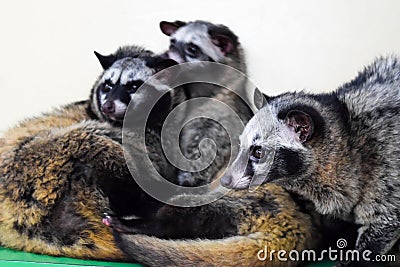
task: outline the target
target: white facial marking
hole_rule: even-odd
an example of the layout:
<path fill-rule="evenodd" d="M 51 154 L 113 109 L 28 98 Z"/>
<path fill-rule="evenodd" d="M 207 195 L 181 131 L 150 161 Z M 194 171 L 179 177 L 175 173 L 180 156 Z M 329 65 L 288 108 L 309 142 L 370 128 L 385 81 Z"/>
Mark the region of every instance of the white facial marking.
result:
<path fill-rule="evenodd" d="M 168 52 L 168 57 L 173 60 L 174 60 L 180 64 L 181 63 L 185 62 L 179 54 L 174 52 Z"/>
<path fill-rule="evenodd" d="M 122 102 L 119 100 L 115 100 L 114 102 L 115 108 L 115 112 L 113 113 L 117 116 L 124 115 L 125 112 L 127 108 L 127 105 Z"/>
<path fill-rule="evenodd" d="M 192 43 L 196 45 L 202 49 L 205 54 L 206 54 L 216 62 L 220 62 L 224 59 L 224 55 L 220 49 L 212 42 L 211 38 L 208 33 L 208 29 L 206 25 L 198 24 L 189 24 L 185 26 L 178 29 L 171 37 L 176 39 L 177 41 L 185 43 Z"/>
<path fill-rule="evenodd" d="M 113 84 L 116 84 L 118 80 L 121 73 L 121 69 L 119 68 L 115 65 L 117 63 L 114 63 L 110 68 L 106 70 L 101 80 L 101 83 L 104 83 L 105 81 L 109 81 Z"/>
<path fill-rule="evenodd" d="M 154 74 L 154 70 L 148 67 L 147 66 L 143 59 L 135 58 L 122 58 L 124 59 L 117 60 L 110 68 L 106 70 L 100 82 L 103 83 L 108 80 L 113 84 L 119 83 L 123 85 L 131 81 L 138 80 L 142 80 L 144 81 Z"/>
<path fill-rule="evenodd" d="M 249 122 L 246 126 L 243 133 L 240 138 L 242 144 L 248 148 L 252 145 L 262 145 L 268 147 L 275 144 L 280 147 L 287 147 L 295 149 L 305 149 L 298 137 L 296 133 L 292 131 L 290 127 L 288 127 L 284 121 L 278 119 L 277 116 L 278 111 L 271 107 L 271 113 L 268 105 L 258 111 L 255 115 Z M 260 137 L 254 142 L 256 136 Z"/>
<path fill-rule="evenodd" d="M 124 85 L 131 81 L 140 80 L 145 81 L 151 76 L 154 74 L 154 70 L 148 67 L 144 61 L 140 59 L 135 58 L 125 61 L 123 65 L 123 71 L 120 78 L 120 84 Z"/>
<path fill-rule="evenodd" d="M 107 101 L 106 96 L 106 94 L 102 93 L 100 96 L 100 104 L 102 105 Z"/>

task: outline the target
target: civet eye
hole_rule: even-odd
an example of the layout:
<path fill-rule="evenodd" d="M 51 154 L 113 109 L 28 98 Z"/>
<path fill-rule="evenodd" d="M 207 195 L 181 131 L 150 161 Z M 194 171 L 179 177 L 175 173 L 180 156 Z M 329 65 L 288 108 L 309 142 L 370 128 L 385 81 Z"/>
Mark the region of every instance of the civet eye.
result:
<path fill-rule="evenodd" d="M 176 44 L 176 39 L 171 39 L 170 42 L 172 44 Z"/>
<path fill-rule="evenodd" d="M 195 45 L 191 43 L 187 46 L 186 50 L 190 57 L 191 56 L 195 56 L 197 53 L 199 49 L 198 46 Z"/>
<path fill-rule="evenodd" d="M 128 84 L 127 85 L 127 89 L 129 93 L 135 93 L 137 90 L 144 82 L 140 80 L 136 80 L 138 81 L 133 81 Z"/>
<path fill-rule="evenodd" d="M 111 91 L 112 87 L 112 85 L 108 82 L 107 81 L 104 85 L 103 90 L 103 92 L 107 93 Z"/>
<path fill-rule="evenodd" d="M 265 151 L 262 146 L 254 146 L 251 152 L 251 156 L 252 160 L 258 161 L 258 160 L 262 159 L 265 155 Z"/>

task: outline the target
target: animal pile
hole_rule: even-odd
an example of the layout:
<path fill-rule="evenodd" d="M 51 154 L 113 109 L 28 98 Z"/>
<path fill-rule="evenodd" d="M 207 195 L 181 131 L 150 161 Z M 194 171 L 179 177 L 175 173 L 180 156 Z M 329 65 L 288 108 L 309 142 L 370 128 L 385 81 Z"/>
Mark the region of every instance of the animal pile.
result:
<path fill-rule="evenodd" d="M 170 38 L 170 49 L 158 54 L 137 46 L 126 46 L 109 55 L 95 54 L 103 69 L 96 81 L 87 100 L 69 104 L 37 117 L 27 119 L 4 133 L 0 141 L 0 245 L 14 249 L 44 254 L 79 258 L 137 262 L 151 266 L 296 266 L 302 261 L 281 261 L 274 256 L 263 262 L 257 255 L 266 247 L 270 250 L 301 251 L 307 249 L 323 250 L 341 237 L 352 241 L 358 251 L 370 250 L 376 254 L 386 253 L 397 246 L 400 235 L 400 209 L 399 150 L 396 145 L 400 125 L 397 120 L 400 103 L 400 64 L 397 58 L 382 58 L 366 69 L 355 79 L 331 94 L 288 93 L 272 97 L 259 94 L 256 102 L 265 104 L 255 115 L 245 99 L 222 86 L 198 82 L 166 89 L 166 80 L 177 78 L 167 70 L 189 62 L 217 62 L 246 73 L 245 56 L 238 37 L 228 27 L 203 21 L 184 22 L 180 21 L 170 22 L 162 21 L 159 29 Z M 182 203 L 187 203 L 187 207 L 178 207 L 164 203 L 150 195 L 137 184 L 127 164 L 122 140 L 124 120 L 130 106 L 146 105 L 150 94 L 163 91 L 163 95 L 152 109 L 144 129 L 145 147 L 137 147 L 139 153 L 147 154 L 157 172 L 170 183 L 185 187 L 203 186 L 215 182 L 231 189 L 225 195 L 206 205 L 197 204 L 214 195 L 214 191 L 173 196 Z M 179 145 L 182 155 L 191 162 L 193 171 L 181 169 L 170 161 L 162 146 L 162 132 L 169 113 L 182 104 L 200 98 L 206 98 L 226 104 L 246 126 L 243 133 L 231 138 L 218 120 L 229 120 L 229 116 L 216 109 L 211 111 L 216 117 L 191 120 L 180 130 Z M 191 104 L 181 111 L 175 120 L 185 120 L 210 107 Z M 221 178 L 233 152 L 232 140 L 240 138 L 240 150 L 236 159 Z M 244 81 L 233 77 L 227 72 L 220 74 L 222 80 L 246 90 Z M 206 168 L 199 168 L 197 159 L 214 151 L 215 157 Z M 254 176 L 263 181 L 254 191 L 247 190 Z M 214 143 L 203 143 L 210 138 Z M 146 90 L 139 89 L 146 83 Z"/>

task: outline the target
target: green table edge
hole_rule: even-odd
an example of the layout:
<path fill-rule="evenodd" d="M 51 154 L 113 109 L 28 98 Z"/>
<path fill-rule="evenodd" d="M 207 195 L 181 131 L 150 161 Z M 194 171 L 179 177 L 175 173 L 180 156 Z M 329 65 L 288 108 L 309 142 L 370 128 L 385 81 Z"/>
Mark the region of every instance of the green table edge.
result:
<path fill-rule="evenodd" d="M 139 267 L 142 265 L 131 263 L 126 263 L 105 261 L 89 260 L 85 260 L 63 257 L 57 257 L 17 251 L 10 249 L 0 247 L 0 266 L 5 267 L 24 266 L 35 266 L 44 265 L 49 267 L 52 266 L 96 266 L 119 267 Z"/>
<path fill-rule="evenodd" d="M 85 260 L 63 257 L 57 257 L 17 251 L 11 249 L 0 247 L 0 267 L 35 267 L 44 266 L 49 267 L 84 266 L 95 266 L 118 267 L 139 267 L 142 265 L 133 263 L 111 262 L 107 261 Z M 305 266 L 312 267 L 327 267 L 334 266 L 332 262 L 323 261 L 325 262 L 312 263 Z"/>

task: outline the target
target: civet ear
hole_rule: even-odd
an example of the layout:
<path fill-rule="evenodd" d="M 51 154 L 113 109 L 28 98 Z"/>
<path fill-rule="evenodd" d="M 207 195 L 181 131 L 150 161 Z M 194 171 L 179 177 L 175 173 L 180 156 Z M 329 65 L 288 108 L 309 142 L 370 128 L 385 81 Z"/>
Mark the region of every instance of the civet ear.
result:
<path fill-rule="evenodd" d="M 176 30 L 185 25 L 186 25 L 186 23 L 181 21 L 169 22 L 165 21 L 161 21 L 159 26 L 160 26 L 161 31 L 166 35 L 169 36 L 176 32 Z"/>
<path fill-rule="evenodd" d="M 238 37 L 228 28 L 222 25 L 214 25 L 209 28 L 208 33 L 210 36 L 213 43 L 220 48 L 224 55 L 232 53 L 236 48 L 238 44 Z"/>
<path fill-rule="evenodd" d="M 258 110 L 265 106 L 268 102 L 269 97 L 261 92 L 258 88 L 255 88 L 254 95 L 254 103 L 256 107 Z"/>
<path fill-rule="evenodd" d="M 112 55 L 104 56 L 99 53 L 95 51 L 94 52 L 94 53 L 98 59 L 100 63 L 104 70 L 105 70 L 112 66 L 112 64 L 116 61 L 116 57 Z"/>
<path fill-rule="evenodd" d="M 213 37 L 212 35 L 212 40 L 215 45 L 219 47 L 224 54 L 224 55 L 232 53 L 235 48 L 233 41 L 227 36 L 221 35 L 214 35 Z"/>
<path fill-rule="evenodd" d="M 293 131 L 298 134 L 299 140 L 302 144 L 303 143 L 309 140 L 312 136 L 314 132 L 314 123 L 310 115 L 302 111 L 296 110 L 291 110 L 293 111 L 289 111 L 285 119 L 285 123 L 288 127 L 292 128 Z"/>

